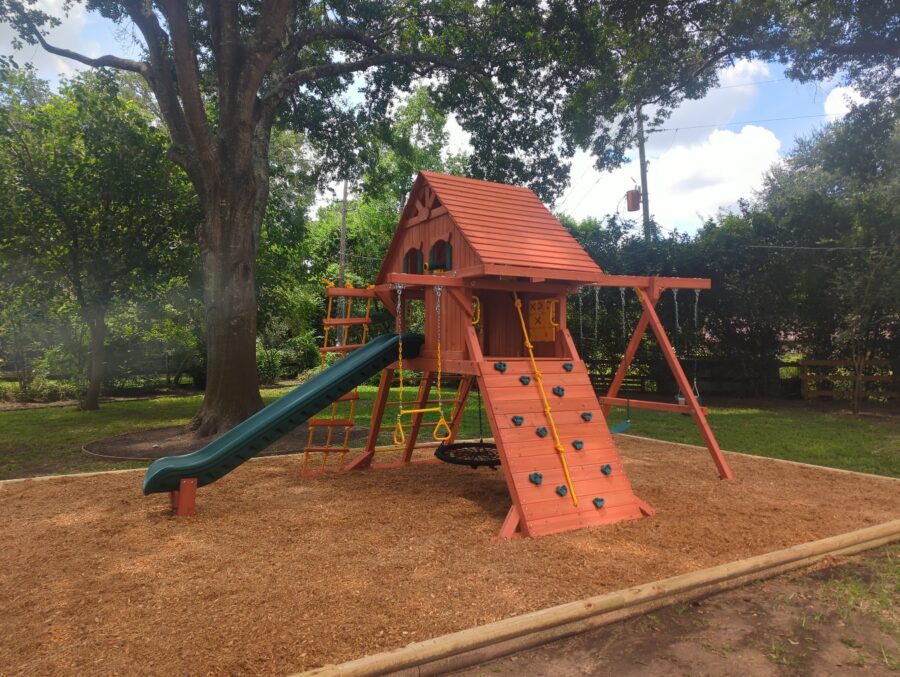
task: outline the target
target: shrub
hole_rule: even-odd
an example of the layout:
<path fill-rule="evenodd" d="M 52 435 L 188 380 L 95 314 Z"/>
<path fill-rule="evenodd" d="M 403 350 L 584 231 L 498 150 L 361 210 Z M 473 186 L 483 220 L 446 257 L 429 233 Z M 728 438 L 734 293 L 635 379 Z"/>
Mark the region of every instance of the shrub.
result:
<path fill-rule="evenodd" d="M 276 383 L 281 376 L 282 358 L 281 351 L 270 348 L 265 348 L 258 344 L 256 356 L 258 376 L 261 384 L 268 385 Z"/>
<path fill-rule="evenodd" d="M 319 350 L 320 340 L 311 329 L 299 335 L 293 337 L 287 340 L 284 345 L 284 349 L 290 352 L 290 359 L 288 363 L 292 369 L 294 374 L 296 374 L 312 368 L 318 368 L 320 360 L 320 355 Z"/>

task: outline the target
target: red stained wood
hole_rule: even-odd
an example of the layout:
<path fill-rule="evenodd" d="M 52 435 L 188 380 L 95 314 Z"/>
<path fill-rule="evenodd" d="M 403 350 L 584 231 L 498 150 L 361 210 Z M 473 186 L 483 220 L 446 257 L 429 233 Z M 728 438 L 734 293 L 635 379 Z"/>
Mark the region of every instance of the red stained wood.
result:
<path fill-rule="evenodd" d="M 601 269 L 532 191 L 521 187 L 424 171 L 416 179 L 400 221 L 404 226 L 398 229 L 378 277 L 378 283 L 384 282 L 387 272 L 402 272 L 402 256 L 411 248 L 422 248 L 427 261 L 429 249 L 436 240 L 445 239 L 452 229 L 453 268 L 459 270 L 481 264 L 489 264 L 551 270 L 555 279 L 589 282 L 597 280 L 602 274 Z M 440 207 L 429 209 L 428 204 L 430 200 Z M 438 215 L 439 208 L 445 209 L 446 213 Z"/>
<path fill-rule="evenodd" d="M 481 371 L 479 381 L 502 462 L 502 467 L 520 522 L 521 533 L 533 536 L 642 517 L 641 503 L 634 494 L 606 424 L 586 370 L 580 360 L 572 360 L 573 368 L 571 373 L 561 367 L 566 360 L 551 359 L 539 361 L 538 367 L 544 375 L 544 384 L 550 400 L 551 414 L 561 441 L 578 504 L 574 505 L 570 491 L 563 497 L 556 495 L 556 487 L 566 483 L 560 454 L 556 451 L 552 432 L 529 360 L 503 360 L 507 370 L 502 373 L 495 369 L 496 360 L 487 359 L 479 364 Z M 565 381 L 566 393 L 561 399 L 549 393 L 553 385 Z M 522 426 L 512 425 L 512 415 L 522 415 L 525 419 Z M 543 480 L 539 486 L 530 480 L 530 474 L 540 472 Z M 592 504 L 595 497 L 601 497 L 607 502 L 600 510 Z M 549 433 L 543 438 L 537 436 L 535 430 L 538 426 L 546 427 Z M 600 471 L 603 464 L 611 465 L 614 471 L 608 477 Z M 532 377 L 529 385 L 521 385 L 518 377 L 526 374 Z M 584 411 L 592 411 L 591 422 L 584 422 L 580 415 Z M 577 439 L 584 443 L 579 452 L 572 444 Z M 507 529 L 501 532 L 500 537 L 508 537 Z"/>

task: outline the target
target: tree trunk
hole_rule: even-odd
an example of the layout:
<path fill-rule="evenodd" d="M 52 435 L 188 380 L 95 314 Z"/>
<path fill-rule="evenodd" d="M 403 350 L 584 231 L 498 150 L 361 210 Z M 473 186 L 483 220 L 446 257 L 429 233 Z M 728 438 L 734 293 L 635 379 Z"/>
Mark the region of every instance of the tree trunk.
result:
<path fill-rule="evenodd" d="M 191 424 L 197 436 L 206 436 L 224 432 L 262 408 L 256 365 L 257 312 L 255 286 L 256 256 L 265 201 L 258 198 L 259 184 L 244 176 L 217 187 L 218 199 L 207 200 L 206 215 L 199 234 L 207 324 L 207 384 L 203 405 Z"/>
<path fill-rule="evenodd" d="M 99 397 L 104 375 L 105 341 L 107 333 L 107 328 L 105 324 L 105 313 L 99 311 L 90 314 L 87 322 L 90 334 L 90 349 L 88 367 L 88 385 L 85 393 L 80 403 L 80 408 L 84 410 L 99 410 Z"/>

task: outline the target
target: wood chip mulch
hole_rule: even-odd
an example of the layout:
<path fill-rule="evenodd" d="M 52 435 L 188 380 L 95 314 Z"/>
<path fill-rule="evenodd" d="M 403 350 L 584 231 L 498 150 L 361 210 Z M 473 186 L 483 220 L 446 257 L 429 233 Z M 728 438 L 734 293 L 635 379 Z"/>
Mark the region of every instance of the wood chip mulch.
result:
<path fill-rule="evenodd" d="M 139 472 L 0 485 L 0 674 L 281 674 L 353 658 L 498 619 L 880 523 L 900 516 L 900 483 L 730 455 L 736 482 L 719 481 L 707 453 L 673 445 L 621 438 L 619 445 L 637 494 L 657 509 L 656 517 L 537 539 L 492 543 L 510 503 L 501 473 L 443 465 L 300 478 L 298 457 L 268 458 L 247 464 L 215 484 L 200 490 L 196 518 L 171 518 L 165 495 L 141 496 Z"/>

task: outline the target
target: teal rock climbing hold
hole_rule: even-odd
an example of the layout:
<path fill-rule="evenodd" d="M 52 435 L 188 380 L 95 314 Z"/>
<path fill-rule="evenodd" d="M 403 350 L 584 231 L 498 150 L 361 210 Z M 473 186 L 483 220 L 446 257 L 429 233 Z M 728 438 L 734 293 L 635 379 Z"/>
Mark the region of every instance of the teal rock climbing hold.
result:
<path fill-rule="evenodd" d="M 580 451 L 584 448 L 584 444 L 582 440 L 575 440 L 571 443 L 575 450 Z"/>
<path fill-rule="evenodd" d="M 581 414 L 581 418 L 586 422 L 590 422 L 592 419 L 592 413 L 590 412 L 584 412 Z"/>
<path fill-rule="evenodd" d="M 541 473 L 537 472 L 532 472 L 534 473 L 529 474 L 529 479 L 533 484 L 537 485 L 541 485 L 543 477 Z"/>
<path fill-rule="evenodd" d="M 524 417 L 517 415 L 516 415 L 512 417 L 512 423 L 516 426 L 521 426 L 524 422 Z"/>
<path fill-rule="evenodd" d="M 522 375 L 519 379 L 522 385 L 527 385 L 531 382 L 531 377 L 526 375 Z"/>
<path fill-rule="evenodd" d="M 535 432 L 539 437 L 543 438 L 547 436 L 548 432 L 546 427 L 538 427 Z"/>
<path fill-rule="evenodd" d="M 563 397 L 565 393 L 564 387 L 560 386 L 555 386 L 552 391 L 554 395 L 555 395 L 559 397 Z"/>
<path fill-rule="evenodd" d="M 562 497 L 566 496 L 568 492 L 568 488 L 564 485 L 560 485 L 556 487 L 556 493 L 561 497 Z"/>
<path fill-rule="evenodd" d="M 607 464 L 603 464 L 600 469 L 603 474 L 607 476 L 608 476 L 612 473 L 612 469 L 611 465 Z"/>
<path fill-rule="evenodd" d="M 572 372 L 574 368 L 573 364 L 569 362 L 567 362 L 562 365 L 563 369 L 567 372 Z"/>
<path fill-rule="evenodd" d="M 501 361 L 499 361 L 494 363 L 494 368 L 501 373 L 505 372 L 507 367 L 506 363 Z"/>
<path fill-rule="evenodd" d="M 593 505 L 597 508 L 599 509 L 604 507 L 605 503 L 605 499 L 601 497 L 597 497 L 593 499 Z"/>

